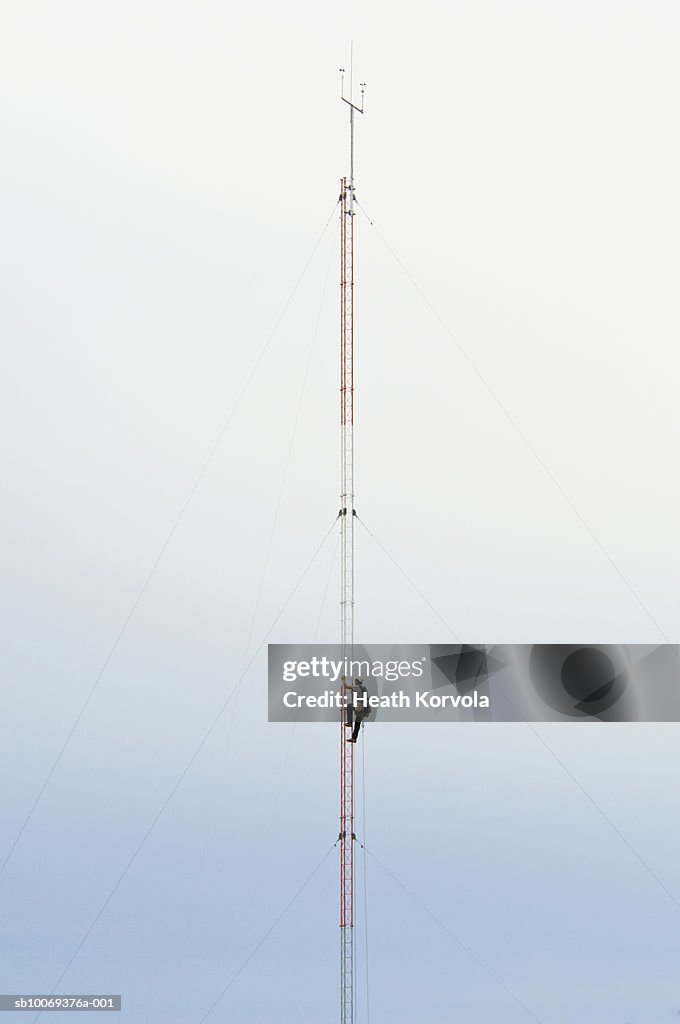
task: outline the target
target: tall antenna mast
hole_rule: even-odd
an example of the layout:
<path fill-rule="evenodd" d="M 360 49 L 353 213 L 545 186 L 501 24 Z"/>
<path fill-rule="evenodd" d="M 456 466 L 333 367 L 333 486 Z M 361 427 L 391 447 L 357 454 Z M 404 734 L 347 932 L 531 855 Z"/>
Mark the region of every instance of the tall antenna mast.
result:
<path fill-rule="evenodd" d="M 350 138 L 350 178 L 342 177 L 340 185 L 341 277 L 340 304 L 341 495 L 341 639 L 343 664 L 351 662 L 354 639 L 354 523 L 355 515 L 353 423 L 354 419 L 354 203 L 354 128 L 355 112 L 363 113 L 365 83 L 361 83 L 361 105 L 353 103 L 351 56 L 349 78 L 349 98 L 345 94 L 345 69 L 341 69 L 341 100 L 349 106 Z M 341 710 L 340 729 L 340 954 L 341 1024 L 354 1024 L 354 886 L 354 744 L 351 739 L 352 716 Z M 351 697 L 352 680 L 344 677 L 345 693 Z"/>

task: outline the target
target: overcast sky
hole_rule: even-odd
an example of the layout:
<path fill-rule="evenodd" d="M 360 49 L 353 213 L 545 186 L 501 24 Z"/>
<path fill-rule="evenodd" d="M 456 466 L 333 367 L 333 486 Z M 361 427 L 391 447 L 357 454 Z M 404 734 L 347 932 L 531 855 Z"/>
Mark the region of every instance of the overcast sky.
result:
<path fill-rule="evenodd" d="M 347 171 L 347 109 L 339 102 L 339 75 L 353 38 L 356 79 L 367 82 L 366 111 L 357 128 L 356 442 L 358 514 L 459 637 L 474 643 L 677 641 L 678 369 L 680 9 L 672 3 L 572 2 L 349 3 L 5 2 L 0 6 L 1 438 L 2 667 L 0 862 L 6 856 L 97 679 L 95 690 L 0 878 L 0 990 L 50 992 L 330 526 L 339 504 L 337 182 Z M 611 821 L 607 821 L 536 735 L 523 726 L 376 727 L 366 738 L 367 846 L 503 984 L 496 982 L 376 864 L 367 862 L 371 1020 L 523 1024 L 532 1019 L 502 987 L 506 985 L 542 1024 L 654 1024 L 677 1019 L 680 832 L 675 811 L 680 760 L 676 726 L 539 726 L 540 735 Z M 197 1023 L 337 837 L 337 735 L 323 726 L 266 725 L 266 661 L 262 652 L 59 984 L 59 992 L 121 992 L 129 1024 Z M 334 852 L 220 1001 L 208 1021 L 331 1021 L 338 1012 L 337 862 Z M 358 533 L 358 637 L 367 642 L 448 642 L 453 636 L 366 534 Z M 336 641 L 339 623 L 336 536 L 332 533 L 270 636 L 280 642 Z M 366 1020 L 361 939 L 358 1021 Z"/>

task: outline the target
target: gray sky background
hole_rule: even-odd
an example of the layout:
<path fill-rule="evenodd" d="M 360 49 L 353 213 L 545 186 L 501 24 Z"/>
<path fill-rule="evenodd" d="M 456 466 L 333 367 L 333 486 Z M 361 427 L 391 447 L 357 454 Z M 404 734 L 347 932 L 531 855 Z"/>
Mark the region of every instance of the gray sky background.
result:
<path fill-rule="evenodd" d="M 347 132 L 337 73 L 354 38 L 356 79 L 367 81 L 366 114 L 357 127 L 359 201 L 628 582 L 628 588 L 363 216 L 357 218 L 357 485 L 359 514 L 460 637 L 472 642 L 655 642 L 678 638 L 677 416 L 680 145 L 677 130 L 679 8 L 663 2 L 349 4 L 27 3 L 5 1 L 0 12 L 2 339 L 0 376 L 2 553 L 1 858 L 9 849 L 330 213 L 347 166 Z M 0 881 L 0 989 L 49 992 L 338 510 L 337 233 L 334 218 Z M 373 729 L 366 740 L 369 848 L 546 1024 L 652 1024 L 678 1019 L 678 908 L 528 728 L 415 727 Z M 266 725 L 265 655 L 260 657 L 64 978 L 59 991 L 122 991 L 129 1023 L 198 1021 L 337 835 L 336 733 L 322 728 Z M 530 1020 L 372 861 L 368 863 L 372 1022 Z M 552 727 L 538 731 L 678 900 L 680 831 L 674 811 L 680 763 L 676 727 Z M 210 1016 L 209 1021 L 332 1020 L 337 1012 L 336 855 L 331 857 Z M 369 642 L 447 642 L 451 635 L 368 537 L 359 533 L 358 634 Z M 270 638 L 281 643 L 337 639 L 337 571 L 331 537 Z"/>

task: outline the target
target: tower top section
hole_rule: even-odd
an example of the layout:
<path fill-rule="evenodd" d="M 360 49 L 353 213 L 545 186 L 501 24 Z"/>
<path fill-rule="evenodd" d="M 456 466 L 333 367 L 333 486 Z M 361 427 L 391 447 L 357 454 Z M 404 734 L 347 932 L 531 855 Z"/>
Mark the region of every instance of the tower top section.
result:
<path fill-rule="evenodd" d="M 355 112 L 364 114 L 365 81 L 360 83 L 360 93 L 361 97 L 360 104 L 354 103 L 353 86 L 353 44 L 350 50 L 349 74 L 345 68 L 339 68 L 341 79 L 341 100 L 349 106 L 350 120 L 350 174 L 349 178 L 350 192 L 353 195 L 354 179 L 354 118 Z M 345 77 L 348 73 L 349 80 L 346 86 Z"/>

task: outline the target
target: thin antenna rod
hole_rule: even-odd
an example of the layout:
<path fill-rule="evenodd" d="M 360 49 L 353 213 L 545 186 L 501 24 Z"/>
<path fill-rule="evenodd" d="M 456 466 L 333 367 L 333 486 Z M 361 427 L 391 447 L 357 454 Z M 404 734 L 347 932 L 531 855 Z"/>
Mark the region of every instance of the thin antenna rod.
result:
<path fill-rule="evenodd" d="M 341 638 L 343 663 L 351 662 L 354 640 L 355 566 L 354 533 L 355 510 L 353 425 L 354 421 L 354 186 L 354 112 L 363 113 L 364 82 L 361 86 L 361 106 L 354 104 L 352 96 L 353 47 L 350 62 L 349 99 L 344 94 L 345 69 L 341 69 L 341 99 L 350 107 L 350 175 L 341 179 L 340 189 L 341 246 L 340 291 L 341 506 Z M 341 1024 L 353 1024 L 355 1007 L 354 972 L 355 951 L 354 946 L 354 755 L 355 745 L 352 741 L 352 715 L 342 709 L 340 723 L 340 935 Z M 344 676 L 344 695 L 351 697 L 353 681 Z"/>

